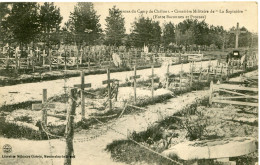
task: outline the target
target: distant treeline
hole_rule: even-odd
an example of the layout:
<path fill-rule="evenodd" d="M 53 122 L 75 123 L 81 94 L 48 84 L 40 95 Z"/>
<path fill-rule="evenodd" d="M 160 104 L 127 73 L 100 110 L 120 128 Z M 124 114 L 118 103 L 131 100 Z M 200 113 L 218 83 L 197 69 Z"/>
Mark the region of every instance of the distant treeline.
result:
<path fill-rule="evenodd" d="M 130 34 L 126 34 L 125 25 L 125 19 L 121 11 L 115 6 L 109 9 L 109 14 L 106 18 L 106 28 L 102 30 L 100 23 L 100 19 L 95 10 L 92 2 L 79 2 L 74 7 L 74 11 L 70 13 L 70 18 L 61 28 L 61 23 L 63 18 L 60 13 L 60 9 L 51 2 L 46 2 L 41 5 L 35 2 L 0 2 L 0 45 L 1 47 L 7 44 L 14 46 L 19 46 L 22 50 L 29 46 L 34 47 L 33 45 L 37 44 L 47 48 L 63 45 L 76 45 L 80 50 L 80 47 L 90 45 L 103 45 L 133 47 L 139 48 L 147 46 L 151 49 L 157 49 L 161 48 L 175 50 L 186 50 L 190 49 L 194 50 L 231 48 L 235 47 L 235 34 L 229 32 L 236 27 L 226 30 L 221 26 L 216 26 L 210 25 L 205 22 L 192 19 L 185 20 L 177 24 L 170 22 L 166 23 L 161 27 L 158 21 L 141 16 L 133 21 Z M 244 27 L 239 29 L 246 32 L 239 35 L 239 47 L 246 47 L 257 46 L 257 35 L 251 33 Z"/>

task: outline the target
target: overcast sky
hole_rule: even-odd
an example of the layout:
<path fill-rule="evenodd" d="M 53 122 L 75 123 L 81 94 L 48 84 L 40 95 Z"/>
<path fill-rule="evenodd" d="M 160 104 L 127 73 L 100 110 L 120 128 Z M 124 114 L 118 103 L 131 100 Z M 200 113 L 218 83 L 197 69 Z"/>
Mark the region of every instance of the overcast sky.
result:
<path fill-rule="evenodd" d="M 136 18 L 140 16 L 140 12 L 145 12 L 142 14 L 146 17 L 149 17 L 155 19 L 153 20 L 160 21 L 161 26 L 165 22 L 170 22 L 176 24 L 184 20 L 187 16 L 190 17 L 199 16 L 199 20 L 201 21 L 205 19 L 206 22 L 211 25 L 218 25 L 222 26 L 227 30 L 236 25 L 239 21 L 240 27 L 244 26 L 251 32 L 258 32 L 258 19 L 257 2 L 198 2 L 194 3 L 190 2 L 155 2 L 151 3 L 147 2 L 106 2 L 94 2 L 94 7 L 100 17 L 100 22 L 104 30 L 105 28 L 105 19 L 108 15 L 108 9 L 113 7 L 115 5 L 121 10 L 125 12 L 123 15 L 125 19 L 126 32 L 129 33 L 132 24 Z M 60 6 L 61 14 L 63 17 L 63 25 L 68 19 L 70 14 L 73 10 L 77 2 L 54 2 L 59 8 Z M 194 13 L 194 9 L 195 10 L 200 13 Z M 231 12 L 237 12 L 235 13 L 229 13 Z"/>

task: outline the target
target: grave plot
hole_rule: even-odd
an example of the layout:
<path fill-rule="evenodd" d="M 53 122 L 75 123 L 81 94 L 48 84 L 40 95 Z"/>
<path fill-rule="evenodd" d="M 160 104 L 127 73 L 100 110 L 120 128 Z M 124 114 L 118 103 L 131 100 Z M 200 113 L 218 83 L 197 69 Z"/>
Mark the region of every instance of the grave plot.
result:
<path fill-rule="evenodd" d="M 138 163 L 142 162 L 159 164 L 163 162 L 163 164 L 208 164 L 224 164 L 228 163 L 239 164 L 253 164 L 258 161 L 257 141 L 258 137 L 258 113 L 257 108 L 243 107 L 239 107 L 231 105 L 227 106 L 215 105 L 212 107 L 208 107 L 208 100 L 206 99 L 188 106 L 181 111 L 170 117 L 164 119 L 158 123 L 150 126 L 146 129 L 148 130 L 138 133 L 133 132 L 129 133 L 128 140 L 121 140 L 115 141 L 108 145 L 107 149 L 116 161 Z"/>
<path fill-rule="evenodd" d="M 107 151 L 111 153 L 112 158 L 117 161 L 137 164 L 141 162 L 147 163 L 164 164 L 219 164 L 255 164 L 258 160 L 258 152 L 257 148 L 258 140 L 258 112 L 257 81 L 256 76 L 259 72 L 255 71 L 242 75 L 236 78 L 229 79 L 234 84 L 222 84 L 220 83 L 212 85 L 209 91 L 209 98 L 198 99 L 196 103 L 188 105 L 183 109 L 172 116 L 164 118 L 156 123 L 148 127 L 146 131 L 138 132 L 128 132 L 128 140 L 118 140 L 107 145 Z M 235 101 L 221 102 L 226 99 L 235 99 Z M 220 93 L 213 97 L 212 91 Z M 235 81 L 240 86 L 234 86 Z M 219 99 L 222 101 L 214 101 L 214 99 Z"/>

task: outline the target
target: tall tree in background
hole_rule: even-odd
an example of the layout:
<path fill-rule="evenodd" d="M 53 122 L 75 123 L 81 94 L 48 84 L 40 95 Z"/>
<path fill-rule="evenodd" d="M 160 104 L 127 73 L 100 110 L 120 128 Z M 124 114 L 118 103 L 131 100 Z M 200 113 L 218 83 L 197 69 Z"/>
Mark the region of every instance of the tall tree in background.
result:
<path fill-rule="evenodd" d="M 134 22 L 131 37 L 132 35 L 131 39 L 133 40 L 134 46 L 139 47 L 143 47 L 145 43 L 145 45 L 153 46 L 157 46 L 157 48 L 160 44 L 161 34 L 161 28 L 158 21 L 153 21 L 152 19 L 148 18 L 140 17 L 139 19 Z"/>
<path fill-rule="evenodd" d="M 60 14 L 60 9 L 55 6 L 53 2 L 45 2 L 40 8 L 40 14 L 39 18 L 40 24 L 40 29 L 44 34 L 44 40 L 47 44 L 47 46 L 50 46 L 50 42 L 49 44 L 50 38 L 50 33 L 57 32 L 60 28 L 60 24 L 62 20 L 62 16 Z M 52 39 L 54 39 L 53 37 Z M 53 44 L 52 42 L 51 44 Z"/>
<path fill-rule="evenodd" d="M 170 22 L 165 24 L 164 23 L 163 32 L 162 38 L 163 44 L 165 47 L 169 46 L 170 43 L 175 43 L 175 28 L 173 23 Z"/>
<path fill-rule="evenodd" d="M 33 2 L 21 2 L 17 3 L 12 3 L 12 8 L 10 14 L 7 18 L 5 26 L 9 28 L 13 35 L 15 41 L 19 43 L 22 46 L 24 44 L 30 43 L 36 37 L 39 32 L 39 28 L 38 13 L 37 14 L 38 7 L 37 3 Z"/>
<path fill-rule="evenodd" d="M 194 27 L 193 24 L 193 20 L 189 19 L 185 20 L 184 21 L 179 23 L 176 27 L 176 41 L 178 45 L 185 45 L 185 46 L 194 44 L 195 42 L 195 35 L 193 27 Z"/>
<path fill-rule="evenodd" d="M 122 39 L 124 38 L 125 34 L 125 21 L 123 15 L 122 17 L 122 12 L 114 6 L 113 7 L 112 9 L 109 9 L 109 16 L 105 18 L 106 22 L 106 26 L 107 26 L 105 31 L 106 33 L 105 44 L 108 45 L 113 45 L 118 46 L 122 45 Z"/>
<path fill-rule="evenodd" d="M 8 7 L 8 5 L 11 3 L 5 2 L 1 2 L 0 5 L 0 42 L 4 42 L 4 41 L 8 40 L 9 37 L 8 36 L 12 34 L 9 32 L 7 27 L 4 27 L 5 22 L 9 13 L 10 13 L 10 11 Z"/>
<path fill-rule="evenodd" d="M 89 2 L 78 2 L 76 6 L 75 5 L 74 10 L 70 15 L 70 20 L 71 24 L 70 29 L 73 33 L 74 37 L 74 40 L 78 42 L 79 43 L 85 42 L 89 45 L 93 45 L 96 44 L 102 32 L 101 26 L 99 22 L 99 17 L 94 9 L 93 3 Z"/>

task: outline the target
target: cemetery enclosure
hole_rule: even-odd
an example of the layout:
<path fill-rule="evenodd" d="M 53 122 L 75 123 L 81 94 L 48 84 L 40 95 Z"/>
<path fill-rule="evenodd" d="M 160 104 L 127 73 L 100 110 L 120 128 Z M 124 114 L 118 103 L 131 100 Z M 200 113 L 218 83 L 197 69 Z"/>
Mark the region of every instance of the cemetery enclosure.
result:
<path fill-rule="evenodd" d="M 145 72 L 142 70 L 136 70 L 135 74 L 134 70 L 130 71 L 128 75 L 129 81 L 133 75 L 132 82 L 136 77 L 137 89 L 136 93 L 137 99 L 138 102 L 142 93 L 137 85 L 143 81 L 143 80 L 147 80 L 151 82 L 151 85 L 153 79 L 157 75 L 164 77 L 166 77 L 172 73 L 177 76 L 178 76 L 180 71 L 183 75 L 191 75 L 192 71 L 194 71 L 194 73 L 200 72 L 200 70 L 211 70 L 208 68 L 212 67 L 213 72 L 211 73 L 215 73 L 216 68 L 217 68 L 222 65 L 217 65 L 217 61 L 204 61 L 203 63 L 199 62 L 187 64 L 171 66 L 169 66 L 169 71 L 167 75 L 167 66 L 166 68 L 150 68 L 145 70 Z M 108 80 L 104 83 L 109 82 L 108 75 L 109 74 L 104 74 L 106 75 L 99 75 L 104 78 L 99 80 L 98 75 L 92 75 L 96 77 L 96 79 L 88 76 L 87 75 L 83 82 L 82 78 L 78 77 L 74 79 L 71 83 L 71 85 L 67 85 L 70 83 L 67 80 L 63 82 L 60 83 L 60 89 L 65 83 L 65 87 L 78 87 L 81 89 L 78 91 L 83 91 L 81 88 L 90 87 L 87 83 L 91 83 L 91 86 L 97 88 L 98 87 L 96 84 L 98 80 L 100 85 L 103 84 L 103 80 Z M 57 122 L 57 120 L 59 124 L 66 124 L 66 121 L 64 120 L 64 116 L 66 116 L 66 112 L 62 108 L 56 111 L 57 112 L 53 111 L 53 110 L 54 105 L 49 107 L 45 107 L 49 109 L 47 113 L 47 115 L 51 115 L 52 116 L 48 116 L 47 121 L 53 124 Z M 85 143 L 89 144 L 88 141 L 90 141 L 94 140 L 99 141 L 99 136 L 95 134 L 94 138 L 91 135 L 87 136 L 85 134 L 79 135 L 76 134 L 74 141 L 75 153 L 76 151 L 77 155 L 82 155 L 77 152 L 81 151 L 77 148 L 83 144 L 81 143 Z M 76 113 L 75 122 L 79 122 L 83 113 L 82 112 L 81 104 L 80 99 L 82 99 L 82 97 L 78 97 L 76 101 L 77 106 Z M 86 118 L 95 116 L 98 120 L 101 120 L 103 116 L 98 117 L 98 115 L 97 111 L 91 110 L 90 109 L 91 105 L 88 105 L 86 109 Z M 118 79 L 121 80 L 125 79 L 125 76 L 121 76 L 123 75 L 119 73 L 114 73 L 109 76 L 112 82 L 112 79 L 116 79 L 119 77 Z M 145 92 L 149 94 L 144 97 L 152 97 L 152 87 L 149 87 L 147 91 Z M 106 94 L 101 96 L 106 96 L 106 98 L 98 100 L 96 100 L 95 104 L 99 102 L 104 103 L 107 99 L 107 92 L 104 93 Z M 127 95 L 127 88 L 121 87 L 119 87 L 119 91 L 123 90 L 126 95 Z M 57 104 L 58 106 L 53 102 L 56 108 L 57 107 L 69 107 L 68 103 L 66 106 L 59 104 Z M 115 111 L 117 115 L 118 114 L 124 114 L 128 111 L 124 110 L 126 111 L 120 110 L 122 111 Z M 112 112 L 112 114 L 106 115 L 107 114 L 103 115 L 108 118 L 115 118 L 115 117 Z M 193 80 L 194 85 L 198 80 L 199 82 L 199 77 L 194 76 Z M 85 103 L 86 104 L 90 104 L 91 102 L 89 98 L 86 98 Z M 65 148 L 64 145 L 64 141 L 67 139 L 61 138 L 61 139 L 58 137 L 59 140 L 63 140 L 62 143 L 63 148 Z M 134 96 L 134 91 L 133 87 L 130 87 L 130 91 L 132 91 L 131 97 L 132 96 Z M 220 74 L 222 74 L 223 78 L 225 77 L 227 72 L 220 72 Z M 194 100 L 194 98 L 190 96 L 189 97 L 185 96 L 186 97 L 182 99 L 186 99 L 189 98 Z M 158 93 L 159 89 L 156 89 L 154 95 L 158 95 Z M 116 102 L 114 98 L 113 99 L 112 109 L 114 109 L 114 102 Z M 235 73 L 241 69 L 237 70 L 234 67 L 233 73 Z M 114 136 L 112 137 L 119 137 L 117 133 L 116 133 L 112 135 Z M 213 79 L 215 76 L 214 74 L 213 76 L 209 78 L 209 80 Z M 118 101 L 122 101 L 120 94 L 119 97 Z M 133 105 L 131 104 L 133 103 L 129 103 L 128 108 Z M 160 115 L 155 113 L 156 117 L 160 117 Z M 123 82 L 125 81 L 119 83 L 123 85 L 126 82 Z M 205 94 L 209 93 L 206 91 L 204 91 L 204 95 Z M 108 87 L 105 83 L 103 87 Z M 132 108 L 136 111 L 138 107 L 137 105 L 137 108 Z M 53 93 L 53 91 L 49 92 L 49 90 L 48 89 L 48 93 Z M 63 88 L 68 90 L 67 91 L 68 93 L 69 88 Z M 39 95 L 42 92 L 38 90 Z M 49 95 L 48 98 L 53 97 L 53 96 Z M 109 109 L 109 103 L 106 108 Z M 143 112 L 144 108 L 140 107 Z M 160 73 L 163 69 L 164 73 Z M 216 79 L 220 79 L 221 75 Z M 87 89 L 83 90 L 87 93 Z M 124 129 L 123 129 L 126 133 L 128 131 Z M 102 131 L 100 131 L 100 136 L 101 134 L 102 136 Z M 103 131 L 103 133 L 107 134 L 106 133 L 106 131 Z M 171 88 L 169 82 L 169 89 Z M 88 96 L 92 94 L 90 94 L 86 93 Z M 134 122 L 133 121 L 132 119 L 130 123 Z M 144 123 L 146 122 L 142 120 L 143 124 Z M 59 94 L 61 94 L 65 91 L 63 91 Z M 47 103 L 51 105 L 51 102 Z M 109 130 L 113 132 L 113 130 L 107 129 Z M 56 144 L 56 142 L 54 143 L 50 142 L 53 144 Z M 99 106 L 95 105 L 96 108 Z M 115 128 L 119 128 L 117 127 L 112 127 Z M 154 73 L 152 70 L 154 69 Z M 138 78 L 139 76 L 140 74 L 140 78 Z M 203 78 L 201 78 L 202 82 Z M 92 83 L 93 81 L 96 83 Z M 39 117 L 41 118 L 40 114 Z M 93 113 L 93 115 L 90 114 Z M 170 82 L 170 77 L 169 80 Z M 94 98 L 93 101 L 95 100 Z M 182 100 L 177 100 L 180 101 Z M 62 119 L 63 116 L 63 121 Z M 126 136 L 121 136 L 124 137 Z M 56 145 L 55 148 L 57 147 Z M 92 151 L 87 151 L 90 152 Z"/>

